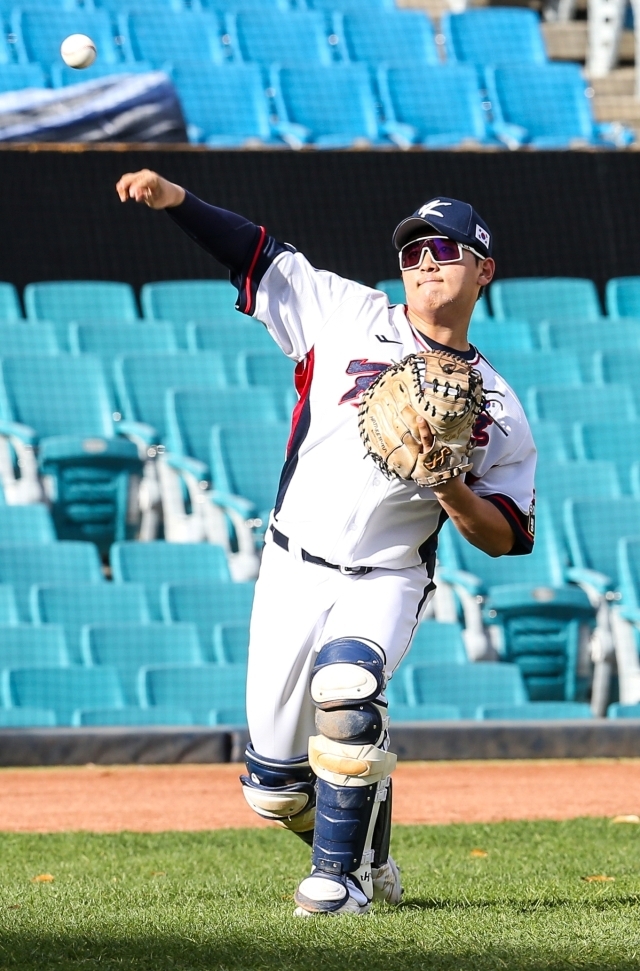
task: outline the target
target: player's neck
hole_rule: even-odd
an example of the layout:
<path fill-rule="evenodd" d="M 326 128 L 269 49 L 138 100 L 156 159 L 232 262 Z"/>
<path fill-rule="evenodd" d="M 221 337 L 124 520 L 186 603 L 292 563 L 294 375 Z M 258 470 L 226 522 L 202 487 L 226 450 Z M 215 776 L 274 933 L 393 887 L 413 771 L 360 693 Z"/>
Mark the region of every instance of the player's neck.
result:
<path fill-rule="evenodd" d="M 469 321 L 453 324 L 448 321 L 438 320 L 436 315 L 426 317 L 418 313 L 410 307 L 407 307 L 407 316 L 412 326 L 427 338 L 439 344 L 461 351 L 469 350 L 468 331 Z"/>

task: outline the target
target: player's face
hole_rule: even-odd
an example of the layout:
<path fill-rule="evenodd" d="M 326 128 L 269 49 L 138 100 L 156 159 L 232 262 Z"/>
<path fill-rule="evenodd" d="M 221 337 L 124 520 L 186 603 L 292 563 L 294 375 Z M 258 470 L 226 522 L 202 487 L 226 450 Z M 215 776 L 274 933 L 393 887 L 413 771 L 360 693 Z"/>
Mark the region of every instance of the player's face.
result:
<path fill-rule="evenodd" d="M 403 271 L 402 275 L 409 307 L 421 315 L 429 314 L 452 305 L 471 312 L 477 299 L 479 288 L 487 285 L 492 279 L 495 265 L 493 259 L 479 260 L 469 250 L 462 249 L 462 259 L 456 262 L 441 264 L 435 262 L 428 250 L 425 250 L 422 262 L 419 267 Z"/>

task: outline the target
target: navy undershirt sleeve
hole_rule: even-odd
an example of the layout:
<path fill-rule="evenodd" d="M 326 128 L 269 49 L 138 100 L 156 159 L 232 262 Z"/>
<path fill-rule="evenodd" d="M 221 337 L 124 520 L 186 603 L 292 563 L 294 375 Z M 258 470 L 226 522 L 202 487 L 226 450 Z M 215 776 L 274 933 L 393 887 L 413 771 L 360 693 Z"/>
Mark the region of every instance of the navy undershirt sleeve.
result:
<path fill-rule="evenodd" d="M 230 211 L 207 204 L 189 192 L 186 192 L 185 199 L 180 206 L 170 208 L 165 211 L 181 229 L 235 275 L 241 275 L 246 264 L 254 254 L 261 234 L 260 227 L 244 217 Z"/>

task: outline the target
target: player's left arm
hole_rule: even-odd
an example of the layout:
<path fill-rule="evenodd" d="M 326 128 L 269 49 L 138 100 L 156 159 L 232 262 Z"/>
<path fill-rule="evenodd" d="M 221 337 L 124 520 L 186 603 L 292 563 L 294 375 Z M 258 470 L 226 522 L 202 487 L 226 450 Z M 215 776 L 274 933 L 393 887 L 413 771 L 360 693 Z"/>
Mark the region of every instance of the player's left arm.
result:
<path fill-rule="evenodd" d="M 460 534 L 470 543 L 491 556 L 496 557 L 507 554 L 512 550 L 516 542 L 514 530 L 505 517 L 491 501 L 477 496 L 459 477 L 448 481 L 441 486 L 431 488 L 434 494 Z"/>

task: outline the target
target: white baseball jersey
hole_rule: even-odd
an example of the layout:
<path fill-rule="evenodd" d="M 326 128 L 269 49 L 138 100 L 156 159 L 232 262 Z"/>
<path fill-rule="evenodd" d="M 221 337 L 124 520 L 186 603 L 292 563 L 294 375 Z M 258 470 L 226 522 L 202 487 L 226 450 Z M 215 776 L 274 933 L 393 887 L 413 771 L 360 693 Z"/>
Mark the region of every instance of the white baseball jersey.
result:
<path fill-rule="evenodd" d="M 429 489 L 396 479 L 388 480 L 367 454 L 358 432 L 357 409 L 361 395 L 384 368 L 414 352 L 439 345 L 429 341 L 410 324 L 404 305 L 390 306 L 385 294 L 326 271 L 315 270 L 301 253 L 283 250 L 274 258 L 254 290 L 251 311 L 266 327 L 283 352 L 297 362 L 296 385 L 300 397 L 294 412 L 291 436 L 274 512 L 274 524 L 295 546 L 338 566 L 365 566 L 403 569 L 426 561 L 435 551 L 437 532 L 443 520 L 442 508 Z M 535 447 L 523 409 L 512 390 L 475 348 L 459 354 L 480 370 L 490 401 L 488 413 L 480 416 L 474 427 L 475 446 L 467 482 L 476 494 L 489 498 L 507 518 L 517 538 L 513 553 L 529 552 L 533 543 Z"/>

